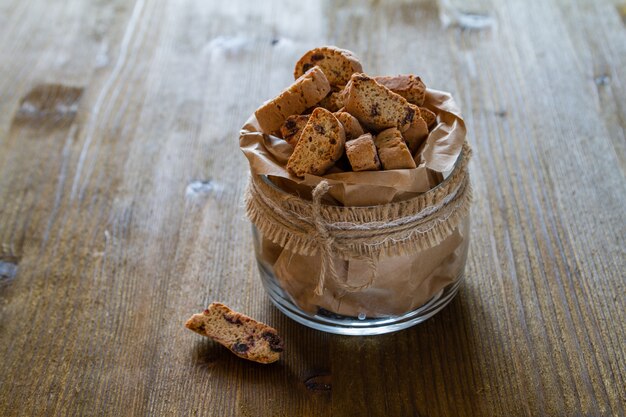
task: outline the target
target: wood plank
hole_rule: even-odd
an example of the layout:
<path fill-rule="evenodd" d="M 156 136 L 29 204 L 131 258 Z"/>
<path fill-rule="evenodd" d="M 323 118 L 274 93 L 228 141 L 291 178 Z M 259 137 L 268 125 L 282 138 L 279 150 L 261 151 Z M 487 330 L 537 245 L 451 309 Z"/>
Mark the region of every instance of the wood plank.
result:
<path fill-rule="evenodd" d="M 0 415 L 163 415 L 254 416 L 333 415 L 339 416 L 626 415 L 626 320 L 624 306 L 626 169 L 625 107 L 626 31 L 617 2 L 537 0 L 520 4 L 491 1 L 291 2 L 270 1 L 257 8 L 244 2 L 133 2 L 4 2 L 0 7 L 0 355 Z M 475 158 L 471 165 L 475 193 L 470 254 L 464 288 L 449 307 L 425 323 L 397 334 L 361 338 L 334 336 L 307 329 L 286 318 L 271 306 L 258 278 L 249 227 L 241 206 L 248 170 L 237 144 L 238 129 L 255 108 L 290 82 L 293 64 L 305 50 L 328 42 L 356 51 L 369 74 L 419 73 L 430 87 L 451 91 L 463 109 Z M 281 362 L 266 367 L 241 361 L 219 346 L 182 328 L 186 318 L 216 299 L 279 328 L 288 346 Z M 449 27 L 442 26 L 442 14 L 453 19 Z"/>

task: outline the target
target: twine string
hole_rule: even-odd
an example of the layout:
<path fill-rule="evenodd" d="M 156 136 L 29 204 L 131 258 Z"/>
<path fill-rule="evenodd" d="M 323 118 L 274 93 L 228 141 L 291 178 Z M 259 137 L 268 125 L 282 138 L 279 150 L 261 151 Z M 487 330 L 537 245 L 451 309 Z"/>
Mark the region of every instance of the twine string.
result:
<path fill-rule="evenodd" d="M 321 296 L 323 293 L 327 274 L 336 278 L 337 274 L 334 264 L 332 255 L 334 239 L 329 233 L 321 213 L 322 208 L 321 199 L 329 190 L 330 186 L 326 180 L 323 180 L 315 187 L 312 194 L 313 206 L 313 219 L 316 231 L 315 239 L 320 247 L 321 253 L 321 263 L 318 283 L 314 291 L 316 295 Z"/>

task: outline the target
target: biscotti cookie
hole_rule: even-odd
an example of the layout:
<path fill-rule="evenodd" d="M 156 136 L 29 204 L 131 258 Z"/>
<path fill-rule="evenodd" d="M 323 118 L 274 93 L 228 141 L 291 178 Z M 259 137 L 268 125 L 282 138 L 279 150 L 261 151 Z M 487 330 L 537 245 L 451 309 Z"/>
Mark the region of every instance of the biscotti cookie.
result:
<path fill-rule="evenodd" d="M 280 131 L 282 138 L 294 147 L 295 147 L 301 135 L 302 131 L 309 119 L 310 115 L 293 115 L 288 117 L 283 125 L 281 126 Z"/>
<path fill-rule="evenodd" d="M 402 131 L 406 130 L 413 121 L 416 114 L 415 108 L 411 105 L 401 96 L 394 93 L 365 74 L 354 74 L 345 89 L 345 111 L 356 117 L 363 126 L 370 130 L 378 132 L 391 127 L 396 127 Z"/>
<path fill-rule="evenodd" d="M 311 107 L 316 104 L 326 96 L 331 90 L 329 83 L 323 71 L 318 67 L 313 67 L 299 78 L 288 88 L 275 98 L 264 103 L 255 113 L 258 122 L 263 132 L 268 134 L 272 134 L 278 131 L 281 126 L 289 116 L 303 113 L 306 109 Z"/>
<path fill-rule="evenodd" d="M 340 121 L 344 128 L 346 137 L 346 142 L 357 138 L 362 135 L 363 135 L 364 131 L 357 119 L 349 113 L 340 111 L 335 113 L 336 118 Z"/>
<path fill-rule="evenodd" d="M 377 82 L 386 87 L 395 93 L 401 95 L 409 102 L 418 106 L 422 106 L 425 100 L 425 95 L 426 87 L 419 77 L 412 75 L 398 75 L 396 76 L 378 76 L 374 78 Z"/>
<path fill-rule="evenodd" d="M 318 106 L 322 107 L 332 112 L 336 112 L 343 107 L 343 93 L 341 89 L 337 91 L 332 91 L 323 99 L 318 103 Z"/>
<path fill-rule="evenodd" d="M 283 341 L 274 328 L 259 322 L 243 314 L 234 311 L 220 303 L 212 303 L 203 313 L 195 314 L 184 325 L 189 329 L 204 336 L 209 337 L 229 349 L 236 355 L 242 358 L 261 363 L 271 363 L 278 360 L 283 349 Z"/>
<path fill-rule="evenodd" d="M 396 128 L 390 128 L 379 133 L 374 140 L 378 153 L 379 158 L 382 165 L 385 170 L 398 169 L 407 169 L 416 168 L 416 165 L 411 153 L 403 139 L 400 131 Z"/>
<path fill-rule="evenodd" d="M 313 49 L 304 54 L 296 64 L 294 72 L 294 78 L 298 78 L 309 69 L 315 66 L 319 66 L 326 75 L 330 84 L 333 86 L 343 87 L 354 73 L 362 72 L 362 67 L 358 59 L 352 52 L 331 46 L 326 46 Z"/>
<path fill-rule="evenodd" d="M 353 171 L 357 172 L 359 171 L 380 170 L 381 165 L 373 139 L 371 134 L 367 133 L 353 140 L 346 142 L 345 146 L 346 154 Z"/>
<path fill-rule="evenodd" d="M 324 108 L 319 107 L 314 110 L 302 132 L 300 138 L 293 152 L 288 161 L 287 166 L 288 171 L 294 175 L 302 178 L 306 173 L 316 175 L 323 175 L 341 156 L 343 152 L 345 141 L 345 133 L 342 125 L 333 114 Z"/>
<path fill-rule="evenodd" d="M 416 115 L 413 121 L 409 127 L 406 131 L 402 132 L 402 136 L 406 142 L 412 154 L 414 154 L 427 137 L 429 132 L 428 126 L 424 119 L 419 115 L 419 108 L 416 106 L 413 107 L 416 109 Z"/>
<path fill-rule="evenodd" d="M 419 107 L 420 114 L 421 116 L 425 121 L 429 129 L 433 127 L 435 125 L 436 121 L 436 117 L 435 113 L 428 109 L 424 107 Z"/>

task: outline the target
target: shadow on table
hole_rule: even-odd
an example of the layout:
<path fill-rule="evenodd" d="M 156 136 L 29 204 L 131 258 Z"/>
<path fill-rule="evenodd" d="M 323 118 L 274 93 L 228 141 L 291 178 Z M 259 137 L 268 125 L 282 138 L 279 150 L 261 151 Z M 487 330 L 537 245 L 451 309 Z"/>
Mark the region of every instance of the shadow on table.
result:
<path fill-rule="evenodd" d="M 469 286 L 465 286 L 456 298 L 435 317 L 410 329 L 387 335 L 367 337 L 336 337 L 332 338 L 333 408 L 340 415 L 391 415 L 414 416 L 463 415 L 493 415 L 494 385 L 509 383 L 493 377 L 502 374 L 502 369 L 510 369 L 509 358 L 504 355 L 501 347 L 492 349 L 487 345 L 494 340 L 494 324 L 481 303 L 480 298 Z"/>

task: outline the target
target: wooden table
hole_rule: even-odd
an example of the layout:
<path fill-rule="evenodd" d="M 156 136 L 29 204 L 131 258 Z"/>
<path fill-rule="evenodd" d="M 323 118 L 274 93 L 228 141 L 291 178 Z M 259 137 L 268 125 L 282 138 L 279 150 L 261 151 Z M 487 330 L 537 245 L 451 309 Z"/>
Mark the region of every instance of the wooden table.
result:
<path fill-rule="evenodd" d="M 4 1 L 0 5 L 0 415 L 5 416 L 614 416 L 626 416 L 626 180 L 626 7 L 623 2 L 585 0 L 508 2 L 477 0 L 460 3 L 463 13 L 448 1 L 326 1 L 288 2 L 202 1 Z M 255 108 L 290 83 L 293 62 L 310 47 L 331 43 L 356 51 L 370 74 L 418 73 L 430 87 L 451 91 L 464 111 L 475 156 L 471 166 L 475 191 L 471 245 L 464 286 L 455 300 L 437 316 L 409 330 L 378 337 L 340 337 L 303 328 L 278 312 L 264 293 L 255 264 L 249 225 L 241 204 L 249 168 L 238 147 L 238 129 Z M 218 345 L 183 328 L 186 318 L 217 299 L 279 328 L 288 346 L 281 362 L 266 367 L 240 360 Z"/>

